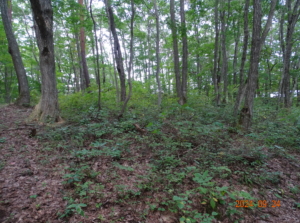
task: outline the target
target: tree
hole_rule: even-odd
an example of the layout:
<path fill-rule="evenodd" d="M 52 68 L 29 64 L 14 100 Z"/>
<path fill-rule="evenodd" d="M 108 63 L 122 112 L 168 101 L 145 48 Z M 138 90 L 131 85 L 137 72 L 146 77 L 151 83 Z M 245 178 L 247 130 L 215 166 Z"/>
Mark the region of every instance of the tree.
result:
<path fill-rule="evenodd" d="M 12 59 L 17 76 L 19 87 L 19 96 L 16 101 L 15 103 L 18 105 L 29 105 L 30 101 L 30 96 L 29 87 L 27 79 L 26 73 L 21 56 L 18 44 L 15 37 L 12 29 L 12 25 L 8 10 L 7 0 L 0 0 L 1 15 L 9 47 L 9 52 L 12 58 Z"/>
<path fill-rule="evenodd" d="M 85 46 L 86 48 L 85 39 L 85 31 L 83 26 L 81 26 L 80 29 L 80 50 L 81 62 L 83 74 L 84 82 L 84 87 L 87 88 L 90 86 L 90 79 L 87 64 L 86 57 Z M 80 10 L 81 14 L 80 19 L 82 23 L 83 20 L 83 8 L 84 10 L 83 4 L 83 0 L 78 0 L 78 3 L 82 6 Z"/>
<path fill-rule="evenodd" d="M 160 71 L 160 42 L 159 44 L 160 38 L 160 31 L 159 18 L 159 14 L 157 6 L 157 1 L 155 0 L 153 0 L 155 13 L 156 29 L 156 80 L 158 88 L 158 104 L 160 107 L 162 98 L 162 92 L 160 79 L 159 75 Z"/>
<path fill-rule="evenodd" d="M 213 76 L 214 92 L 216 96 L 215 100 L 216 104 L 216 105 L 220 105 L 220 98 L 221 100 L 220 91 L 220 75 L 218 70 L 218 66 L 219 42 L 219 4 L 219 0 L 215 0 L 214 14 L 215 24 L 215 36 L 214 55 Z"/>
<path fill-rule="evenodd" d="M 182 105 L 186 103 L 187 101 L 187 89 L 188 69 L 188 50 L 187 35 L 187 31 L 185 17 L 184 0 L 180 0 L 180 11 L 181 25 L 182 45 L 182 77 L 181 92 L 180 104 Z"/>
<path fill-rule="evenodd" d="M 51 0 L 30 0 L 33 16 L 34 22 L 34 26 L 39 50 L 40 68 L 41 73 L 42 77 L 42 95 L 39 104 L 35 108 L 31 117 L 42 122 L 49 122 L 59 121 L 58 97 L 56 84 L 55 67 L 54 53 L 53 32 L 53 12 L 51 2 Z"/>
<path fill-rule="evenodd" d="M 247 86 L 245 102 L 240 114 L 240 124 L 242 124 L 245 130 L 250 128 L 253 115 L 253 104 L 254 100 L 255 92 L 257 88 L 258 73 L 258 69 L 260 56 L 262 46 L 264 43 L 271 26 L 276 4 L 278 0 L 272 0 L 268 17 L 267 22 L 261 35 L 262 28 L 261 27 L 262 12 L 260 0 L 254 0 L 253 3 L 254 12 L 253 13 L 253 23 L 252 40 L 251 47 L 250 64 L 250 68 L 248 74 Z"/>
<path fill-rule="evenodd" d="M 280 37 L 283 56 L 283 70 L 279 91 L 281 100 L 283 98 L 285 108 L 286 107 L 290 107 L 292 103 L 290 93 L 290 63 L 292 51 L 293 43 L 294 45 L 293 35 L 295 28 L 295 26 L 298 20 L 300 13 L 300 0 L 296 1 L 293 7 L 292 6 L 292 0 L 286 0 L 286 4 L 284 8 L 283 7 L 282 17 L 280 23 Z M 288 21 L 285 38 L 284 40 L 283 33 L 283 26 L 285 13 L 286 10 Z M 293 91 L 292 94 L 293 96 Z"/>
<path fill-rule="evenodd" d="M 180 73 L 179 56 L 178 44 L 177 29 L 175 15 L 175 11 L 174 0 L 170 0 L 170 8 L 171 26 L 173 45 L 174 68 L 175 77 L 176 81 L 176 87 L 177 95 L 179 98 L 179 104 L 184 105 L 187 101 L 187 80 L 188 58 L 188 54 L 187 37 L 185 19 L 184 0 L 180 0 L 180 10 L 181 26 L 182 48 L 182 70 Z"/>
<path fill-rule="evenodd" d="M 116 30 L 115 22 L 114 18 L 114 14 L 111 5 L 110 0 L 105 0 L 105 5 L 106 5 L 109 22 L 110 28 L 114 41 L 114 53 L 117 66 L 117 70 L 119 75 L 121 88 L 120 94 L 120 98 L 122 102 L 124 102 L 126 98 L 126 94 L 125 77 L 125 73 L 123 64 L 123 60 L 122 55 L 121 48 Z"/>

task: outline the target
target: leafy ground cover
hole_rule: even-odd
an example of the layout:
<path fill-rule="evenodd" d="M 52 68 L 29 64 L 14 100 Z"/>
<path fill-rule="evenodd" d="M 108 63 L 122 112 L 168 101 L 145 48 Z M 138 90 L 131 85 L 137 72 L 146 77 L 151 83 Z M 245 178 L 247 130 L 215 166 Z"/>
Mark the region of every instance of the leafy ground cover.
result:
<path fill-rule="evenodd" d="M 247 134 L 231 125 L 232 106 L 216 108 L 206 104 L 193 104 L 180 106 L 171 101 L 160 109 L 153 107 L 149 111 L 143 104 L 140 108 L 129 104 L 129 109 L 122 119 L 108 105 L 100 112 L 92 105 L 79 109 L 82 104 L 79 99 L 64 102 L 62 112 L 65 122 L 55 126 L 24 123 L 32 109 L 19 108 L 11 105 L 0 108 L 1 119 L 0 128 L 0 222 L 147 222 L 151 223 L 194 222 L 297 222 L 300 218 L 300 200 L 299 129 L 298 119 L 299 109 L 274 111 L 274 106 L 258 101 L 253 128 Z"/>

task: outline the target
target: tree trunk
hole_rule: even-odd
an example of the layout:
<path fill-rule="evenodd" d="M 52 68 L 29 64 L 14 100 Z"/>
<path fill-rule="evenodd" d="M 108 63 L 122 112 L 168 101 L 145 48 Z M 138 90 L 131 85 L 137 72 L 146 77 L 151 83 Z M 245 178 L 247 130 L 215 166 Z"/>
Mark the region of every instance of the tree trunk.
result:
<path fill-rule="evenodd" d="M 98 88 L 98 110 L 102 109 L 101 108 L 101 87 L 100 72 L 99 57 L 99 53 L 97 37 L 97 26 L 93 15 L 92 6 L 92 0 L 90 2 L 90 13 L 93 23 L 94 38 L 95 42 L 96 54 L 96 75 L 98 82 L 97 80 Z"/>
<path fill-rule="evenodd" d="M 42 78 L 42 94 L 41 99 L 39 103 L 33 112 L 33 118 L 35 118 L 42 122 L 52 122 L 59 121 L 58 98 L 56 85 L 55 66 L 54 54 L 53 33 L 53 12 L 51 4 L 51 0 L 30 0 L 33 14 L 34 23 L 39 51 L 40 51 L 40 67 Z"/>
<path fill-rule="evenodd" d="M 295 28 L 295 26 L 298 20 L 300 13 L 299 6 L 300 8 L 300 0 L 297 0 L 293 8 L 292 6 L 292 0 L 286 0 L 286 7 L 288 15 L 288 22 L 286 34 L 284 42 L 283 37 L 282 35 L 282 42 L 281 40 L 282 45 L 283 55 L 283 72 L 281 80 L 281 84 L 279 93 L 281 98 L 283 97 L 284 101 L 284 106 L 288 108 L 289 107 L 291 106 L 290 93 L 290 72 L 289 74 L 290 67 L 290 63 L 292 51 L 293 43 L 293 35 Z M 283 32 L 283 17 L 280 25 L 281 33 Z"/>
<path fill-rule="evenodd" d="M 213 77 L 214 91 L 215 95 L 215 99 L 216 105 L 220 105 L 220 100 L 219 83 L 219 79 L 220 81 L 218 70 L 218 66 L 219 42 L 219 22 L 218 24 L 219 18 L 218 12 L 219 10 L 219 0 L 215 0 L 215 6 L 214 10 L 215 10 L 214 14 L 215 24 L 215 38 L 214 57 L 214 62 Z"/>
<path fill-rule="evenodd" d="M 131 97 L 132 91 L 131 74 L 132 69 L 133 71 L 133 60 L 134 54 L 133 49 L 133 45 L 134 35 L 133 37 L 134 23 L 135 11 L 134 4 L 134 0 L 131 0 L 131 10 L 132 16 L 131 14 L 130 31 L 130 56 L 128 70 L 128 76 L 129 92 L 127 97 L 126 98 L 122 107 L 121 113 L 120 113 L 119 117 L 122 117 L 124 113 L 127 106 L 127 104 Z"/>
<path fill-rule="evenodd" d="M 157 1 L 155 0 L 153 0 L 155 13 L 156 27 L 156 80 L 158 88 L 158 106 L 162 105 L 161 104 L 162 96 L 162 92 L 160 78 L 159 76 L 160 72 L 160 42 L 159 44 L 160 38 L 160 34 L 159 19 L 159 15 L 157 7 Z"/>
<path fill-rule="evenodd" d="M 19 96 L 16 101 L 15 103 L 18 105 L 26 105 L 28 106 L 30 102 L 30 96 L 29 87 L 26 75 L 26 72 L 23 63 L 18 45 L 12 29 L 12 25 L 11 21 L 9 17 L 9 13 L 8 9 L 7 0 L 0 0 L 0 4 L 2 20 L 4 27 L 7 39 L 8 40 L 9 50 L 8 50 L 11 55 L 14 66 L 17 76 L 19 87 Z"/>
<path fill-rule="evenodd" d="M 112 39 L 111 32 L 109 33 L 110 35 L 109 40 L 110 42 L 112 54 L 113 61 L 113 65 L 114 77 L 116 89 L 116 101 L 117 103 L 120 102 L 120 94 L 119 85 L 116 72 L 116 64 L 114 52 L 114 47 L 112 43 Z"/>
<path fill-rule="evenodd" d="M 126 93 L 125 78 L 125 74 L 123 64 L 123 60 L 122 56 L 121 49 L 118 37 L 116 30 L 115 24 L 113 11 L 110 2 L 110 0 L 105 0 L 109 22 L 110 28 L 114 41 L 114 51 L 117 68 L 120 80 L 121 89 L 120 96 L 121 101 L 124 102 L 126 98 Z"/>
<path fill-rule="evenodd" d="M 238 50 L 240 35 L 240 31 L 239 27 L 240 25 L 238 21 L 236 25 L 237 27 L 237 33 L 235 33 L 235 41 L 234 52 L 233 67 L 232 65 L 233 69 L 233 85 L 237 85 L 237 64 Z M 236 24 L 232 25 L 235 26 L 235 25 Z"/>
<path fill-rule="evenodd" d="M 179 59 L 178 43 L 177 34 L 177 30 L 175 16 L 174 0 L 170 0 L 170 8 L 171 22 L 171 26 L 173 45 L 173 51 L 174 65 L 174 69 L 176 84 L 176 90 L 177 96 L 179 99 L 179 101 L 182 97 L 181 91 L 182 92 L 180 72 Z"/>
<path fill-rule="evenodd" d="M 83 73 L 83 78 L 84 76 L 85 82 L 84 89 L 90 87 L 90 79 L 87 64 L 86 58 L 85 45 L 85 33 L 83 25 L 81 28 L 80 26 L 80 47 L 81 57 Z M 78 3 L 82 6 L 80 20 L 83 21 L 83 0 L 78 0 Z"/>
<path fill-rule="evenodd" d="M 235 125 L 236 123 L 236 122 L 241 103 L 244 98 L 246 88 L 246 84 L 244 80 L 244 70 L 247 54 L 248 43 L 249 33 L 248 20 L 249 8 L 250 0 L 246 0 L 244 8 L 244 29 L 243 48 L 241 63 L 240 70 L 239 84 L 239 88 L 234 107 L 234 111 L 233 111 L 235 119 Z"/>
<path fill-rule="evenodd" d="M 223 93 L 223 103 L 226 103 L 227 101 L 228 94 L 227 90 L 228 86 L 228 78 L 227 74 L 228 70 L 227 56 L 226 47 L 226 27 L 225 14 L 225 10 L 220 13 L 221 27 L 221 43 L 222 61 L 221 74 L 223 78 L 224 82 Z"/>
<path fill-rule="evenodd" d="M 184 1 L 185 0 L 180 0 L 180 11 L 181 25 L 182 45 L 182 74 L 181 93 L 180 104 L 182 105 L 186 103 L 187 101 L 187 94 L 188 68 L 188 48 L 187 35 L 185 18 Z"/>
<path fill-rule="evenodd" d="M 241 109 L 240 124 L 243 124 L 244 129 L 248 130 L 251 125 L 251 123 L 253 116 L 253 105 L 255 93 L 257 86 L 258 72 L 258 68 L 261 50 L 262 46 L 264 43 L 267 35 L 271 26 L 277 0 L 272 0 L 271 4 L 270 13 L 269 11 L 268 19 L 263 32 L 261 36 L 261 24 L 262 12 L 261 7 L 260 0 L 254 0 L 253 3 L 254 12 L 253 13 L 253 23 L 252 40 L 251 47 L 250 64 L 250 68 L 248 74 L 248 82 L 245 101 L 243 108 Z"/>

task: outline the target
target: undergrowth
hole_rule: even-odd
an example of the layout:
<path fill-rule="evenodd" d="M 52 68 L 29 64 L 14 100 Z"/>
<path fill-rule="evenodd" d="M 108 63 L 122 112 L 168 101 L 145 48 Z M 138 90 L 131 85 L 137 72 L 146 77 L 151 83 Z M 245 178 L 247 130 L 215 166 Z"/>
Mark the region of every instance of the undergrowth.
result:
<path fill-rule="evenodd" d="M 237 190 L 235 186 L 239 184 L 248 186 L 267 185 L 275 186 L 281 183 L 281 172 L 269 172 L 265 163 L 274 157 L 283 157 L 293 160 L 288 151 L 299 151 L 299 140 L 300 120 L 297 115 L 300 108 L 294 108 L 290 111 L 282 110 L 274 112 L 273 106 L 257 101 L 252 129 L 246 133 L 233 126 L 232 105 L 213 107 L 206 96 L 183 106 L 178 105 L 173 97 L 164 96 L 162 107 L 153 106 L 156 97 L 143 95 L 140 89 L 140 94 L 132 98 L 122 119 L 118 119 L 117 114 L 120 105 L 111 103 L 113 93 L 108 96 L 110 103 L 103 99 L 102 110 L 97 109 L 96 98 L 97 92 L 86 94 L 79 93 L 60 97 L 63 118 L 69 121 L 66 125 L 55 129 L 49 129 L 46 134 L 37 135 L 47 146 L 59 151 L 65 160 L 66 167 L 61 173 L 66 192 L 65 199 L 68 203 L 64 212 L 59 214 L 59 218 L 70 218 L 74 213 L 85 217 L 85 211 L 90 207 L 115 209 L 116 205 L 131 206 L 136 219 L 143 222 L 157 212 L 173 214 L 181 222 L 211 222 L 215 219 L 221 221 L 227 218 L 232 222 L 243 220 L 243 210 L 236 208 L 236 200 L 258 200 L 251 191 Z M 105 216 L 99 213 L 99 219 L 121 221 L 119 215 Z M 299 188 L 293 187 L 289 190 L 294 194 L 299 193 Z M 143 134 L 136 126 L 144 130 Z M 254 207 L 249 207 L 250 213 Z M 44 152 L 51 153 L 51 149 Z"/>

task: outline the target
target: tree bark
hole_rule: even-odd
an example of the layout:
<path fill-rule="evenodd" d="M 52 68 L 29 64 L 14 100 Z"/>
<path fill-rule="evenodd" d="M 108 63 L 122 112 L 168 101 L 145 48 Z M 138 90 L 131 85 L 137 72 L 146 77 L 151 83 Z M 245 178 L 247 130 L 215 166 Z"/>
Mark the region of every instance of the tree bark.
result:
<path fill-rule="evenodd" d="M 2 20 L 3 22 L 4 28 L 8 42 L 9 48 L 8 50 L 12 58 L 12 59 L 17 76 L 19 87 L 19 96 L 16 101 L 15 103 L 18 105 L 26 105 L 28 106 L 30 102 L 30 95 L 28 82 L 25 69 L 23 63 L 20 52 L 19 47 L 13 32 L 12 27 L 11 19 L 9 17 L 9 13 L 8 9 L 7 0 L 0 0 L 0 4 Z"/>
<path fill-rule="evenodd" d="M 41 74 L 42 76 L 42 94 L 41 99 L 39 103 L 33 112 L 33 118 L 35 118 L 42 122 L 54 122 L 60 120 L 59 114 L 58 103 L 58 98 L 56 85 L 55 66 L 54 54 L 53 33 L 53 12 L 51 2 L 51 0 L 30 0 L 33 14 L 34 23 L 39 51 L 40 51 L 39 57 Z"/>
<path fill-rule="evenodd" d="M 94 38 L 95 42 L 96 54 L 96 75 L 98 82 L 97 80 L 98 88 L 98 110 L 102 109 L 101 108 L 101 87 L 100 72 L 99 57 L 99 53 L 97 37 L 97 26 L 93 15 L 92 6 L 92 0 L 90 2 L 90 13 L 93 23 Z"/>
<path fill-rule="evenodd" d="M 264 29 L 261 35 L 261 25 L 262 11 L 261 7 L 260 0 L 254 0 L 253 3 L 254 12 L 253 13 L 253 23 L 252 40 L 251 47 L 250 64 L 250 68 L 248 74 L 248 82 L 245 101 L 243 108 L 241 110 L 240 122 L 247 131 L 250 127 L 253 116 L 253 104 L 254 100 L 255 92 L 257 88 L 258 72 L 258 68 L 261 50 L 262 46 L 264 43 L 267 35 L 271 26 L 277 0 L 272 0 L 267 22 Z"/>
<path fill-rule="evenodd" d="M 171 22 L 171 26 L 173 45 L 173 51 L 174 65 L 174 69 L 176 84 L 176 90 L 177 96 L 180 100 L 182 97 L 181 91 L 182 92 L 180 72 L 179 59 L 178 43 L 177 34 L 177 30 L 175 17 L 175 13 L 174 0 L 170 0 L 170 8 Z"/>
<path fill-rule="evenodd" d="M 213 80 L 215 97 L 215 101 L 217 106 L 220 105 L 220 83 L 220 79 L 218 71 L 218 66 L 219 42 L 219 12 L 218 14 L 219 8 L 219 0 L 215 0 L 214 14 L 215 24 L 215 38 L 214 57 L 214 61 L 213 76 Z"/>
<path fill-rule="evenodd" d="M 120 94 L 120 98 L 122 102 L 124 102 L 126 98 L 126 93 L 125 78 L 125 74 L 124 70 L 122 54 L 120 45 L 118 37 L 116 30 L 115 24 L 113 11 L 110 2 L 110 0 L 105 0 L 109 22 L 110 28 L 114 41 L 114 51 L 117 68 L 120 80 L 121 89 Z"/>
<path fill-rule="evenodd" d="M 279 92 L 280 94 L 280 98 L 283 98 L 285 108 L 286 107 L 290 107 L 292 101 L 290 100 L 291 96 L 290 90 L 290 61 L 292 52 L 293 42 L 293 35 L 295 28 L 295 26 L 298 20 L 300 13 L 299 6 L 300 8 L 300 0 L 297 0 L 293 8 L 292 5 L 292 0 L 286 0 L 286 5 L 285 9 L 287 9 L 288 17 L 288 22 L 285 40 L 283 38 L 283 16 L 282 18 L 280 26 L 281 40 L 282 49 L 283 53 L 283 72 L 281 80 L 280 88 Z"/>
<path fill-rule="evenodd" d="M 221 29 L 221 45 L 222 59 L 221 74 L 223 78 L 224 83 L 223 92 L 223 103 L 226 103 L 227 101 L 228 93 L 227 88 L 228 90 L 228 73 L 227 75 L 228 69 L 227 55 L 226 48 L 226 30 L 227 30 L 225 18 L 225 10 L 221 12 L 220 11 Z"/>
<path fill-rule="evenodd" d="M 133 69 L 133 60 L 134 54 L 133 49 L 133 45 L 134 35 L 133 37 L 134 23 L 135 11 L 134 2 L 135 1 L 131 0 L 131 14 L 132 12 L 130 23 L 130 56 L 128 68 L 128 76 L 129 92 L 126 98 L 122 107 L 121 113 L 120 113 L 119 117 L 122 117 L 124 113 L 127 106 L 129 100 L 130 100 L 132 93 L 131 73 L 131 72 Z"/>
<path fill-rule="evenodd" d="M 180 11 L 181 25 L 182 45 L 182 74 L 181 93 L 180 104 L 182 105 L 186 103 L 187 101 L 187 91 L 188 71 L 188 48 L 187 35 L 187 31 L 185 19 L 184 0 L 180 0 Z"/>
<path fill-rule="evenodd" d="M 85 45 L 85 31 L 83 26 L 81 26 L 80 29 L 80 47 L 81 57 L 83 73 L 83 78 L 84 76 L 85 82 L 84 89 L 90 87 L 90 79 L 87 64 L 86 58 Z M 83 0 L 78 0 L 78 3 L 82 6 L 80 20 L 83 21 Z"/>
<path fill-rule="evenodd" d="M 159 75 L 160 73 L 160 42 L 159 44 L 160 38 L 159 15 L 157 7 L 157 1 L 155 0 L 153 0 L 155 13 L 156 27 L 156 80 L 158 88 L 158 106 L 162 105 L 161 104 L 162 96 L 162 91 L 160 79 Z"/>

